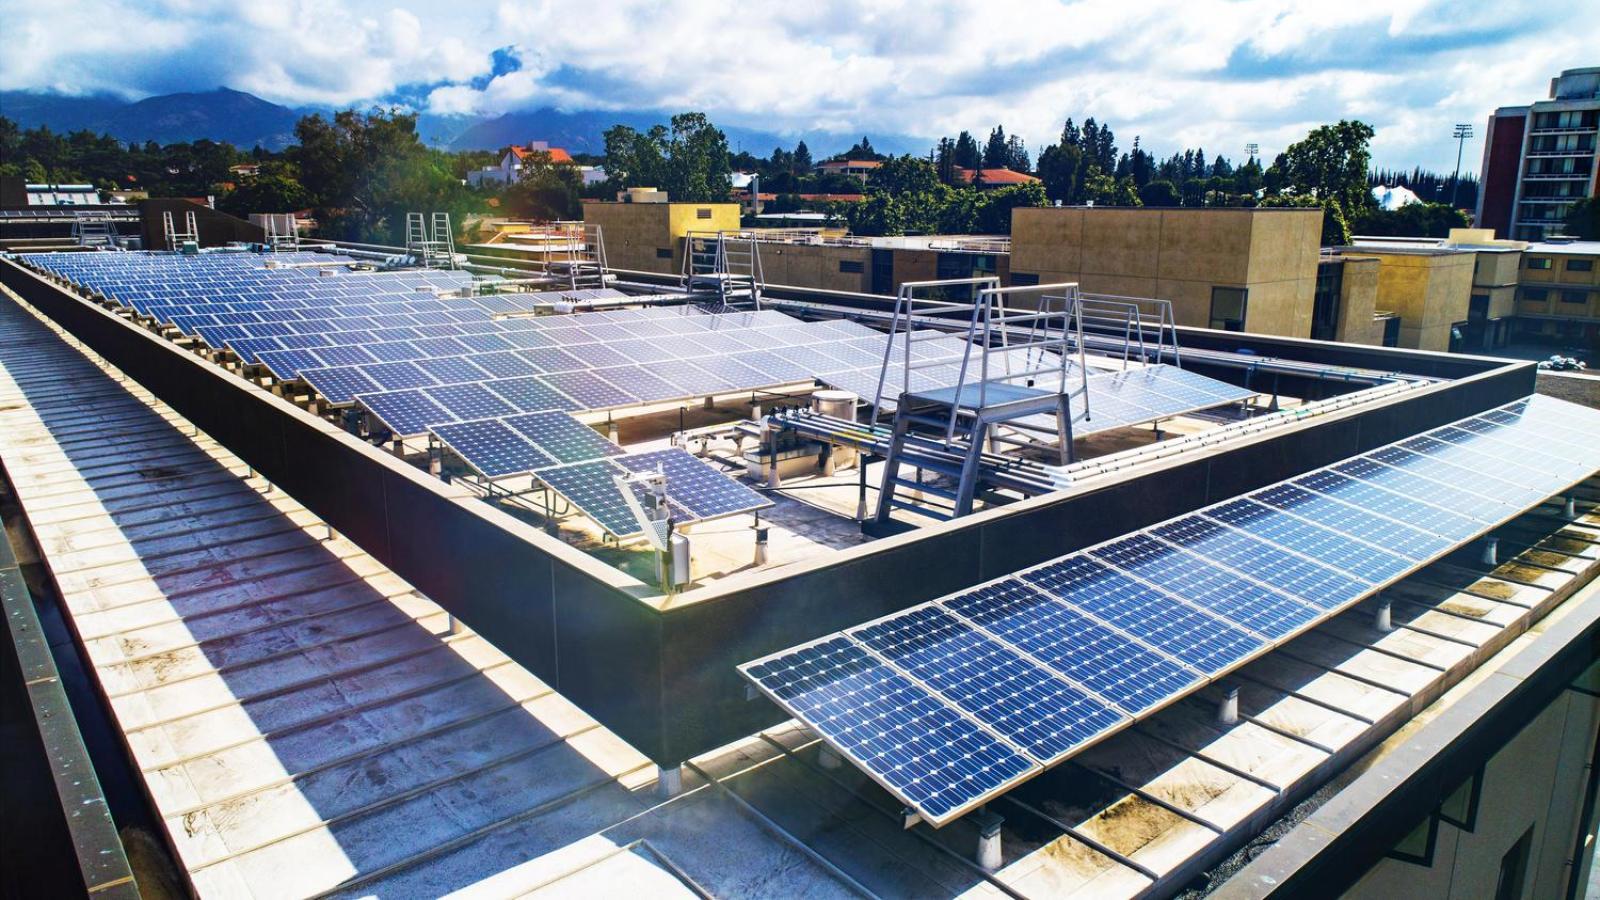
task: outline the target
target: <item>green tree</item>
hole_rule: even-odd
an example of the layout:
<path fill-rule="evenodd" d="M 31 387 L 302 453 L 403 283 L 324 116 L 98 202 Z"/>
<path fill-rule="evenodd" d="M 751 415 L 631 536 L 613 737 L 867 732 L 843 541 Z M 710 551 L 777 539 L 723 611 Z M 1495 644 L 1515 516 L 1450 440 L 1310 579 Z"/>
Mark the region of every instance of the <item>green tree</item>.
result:
<path fill-rule="evenodd" d="M 1350 221 L 1351 231 L 1357 234 L 1383 236 L 1447 237 L 1451 228 L 1464 228 L 1470 225 L 1469 217 L 1462 211 L 1446 203 L 1417 202 L 1404 205 L 1394 210 L 1385 210 L 1372 204 L 1360 210 Z"/>
<path fill-rule="evenodd" d="M 1584 240 L 1600 240 L 1600 199 L 1592 198 L 1584 198 L 1573 204 L 1565 218 L 1566 233 Z"/>
<path fill-rule="evenodd" d="M 220 210 L 244 218 L 253 213 L 285 213 L 298 211 L 311 205 L 311 193 L 299 182 L 294 165 L 280 162 L 263 163 L 260 173 L 218 200 Z"/>
<path fill-rule="evenodd" d="M 573 166 L 552 164 L 549 153 L 537 152 L 525 157 L 519 180 L 506 188 L 503 199 L 505 212 L 509 215 L 547 221 L 578 218 L 581 214 L 581 176 Z"/>
<path fill-rule="evenodd" d="M 666 191 L 670 199 L 685 202 L 716 202 L 728 199 L 731 173 L 726 136 L 702 113 L 693 112 L 672 116 L 670 128 L 657 125 L 642 133 L 628 126 L 617 125 L 604 133 L 606 156 L 605 166 L 608 178 L 616 188 L 649 186 Z"/>
<path fill-rule="evenodd" d="M 1369 143 L 1375 132 L 1371 126 L 1359 121 L 1343 120 L 1335 124 L 1320 126 L 1280 155 L 1273 168 L 1278 170 L 1277 187 L 1278 192 L 1315 198 L 1326 211 L 1323 223 L 1323 244 L 1349 244 L 1351 221 L 1373 203 L 1368 184 L 1370 161 Z"/>
<path fill-rule="evenodd" d="M 982 164 L 983 168 L 997 168 L 1007 166 L 1010 160 L 1010 155 L 1006 136 L 1002 126 L 997 125 L 992 131 L 984 150 Z"/>
<path fill-rule="evenodd" d="M 799 177 L 809 173 L 814 166 L 812 155 L 805 141 L 801 140 L 797 144 L 792 156 L 793 167 L 792 172 Z"/>
<path fill-rule="evenodd" d="M 1149 207 L 1175 207 L 1180 205 L 1181 199 L 1178 191 L 1171 181 L 1163 179 L 1157 179 L 1148 182 L 1138 189 L 1139 197 L 1143 205 Z"/>
<path fill-rule="evenodd" d="M 1096 171 L 1088 178 L 1084 187 L 1087 201 L 1100 206 L 1137 207 L 1142 205 L 1139 195 L 1132 178 L 1128 176 L 1119 179 L 1112 175 Z"/>

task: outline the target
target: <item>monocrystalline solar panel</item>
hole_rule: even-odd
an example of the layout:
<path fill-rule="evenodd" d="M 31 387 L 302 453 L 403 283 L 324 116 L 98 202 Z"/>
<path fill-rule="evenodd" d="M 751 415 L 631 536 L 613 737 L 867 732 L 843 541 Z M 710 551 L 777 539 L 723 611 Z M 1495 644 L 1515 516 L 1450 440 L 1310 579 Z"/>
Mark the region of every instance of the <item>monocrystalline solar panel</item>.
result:
<path fill-rule="evenodd" d="M 680 507 L 693 519 L 708 519 L 766 508 L 774 504 L 759 493 L 734 480 L 679 448 L 666 448 L 661 450 L 629 454 L 616 458 L 618 463 L 635 473 L 660 472 L 666 476 L 667 494 L 671 503 Z"/>
<path fill-rule="evenodd" d="M 310 368 L 301 370 L 300 377 L 325 398 L 329 404 L 344 405 L 353 402 L 355 394 L 379 392 L 382 388 L 357 367 Z"/>
<path fill-rule="evenodd" d="M 542 468 L 535 473 L 537 478 L 558 493 L 607 532 L 620 538 L 641 534 L 641 528 L 624 498 L 616 480 L 621 471 L 605 459 L 588 462 Z"/>
<path fill-rule="evenodd" d="M 571 371 L 541 375 L 548 383 L 579 403 L 583 409 L 594 410 L 626 405 L 641 402 L 638 398 L 604 380 L 591 371 Z"/>
<path fill-rule="evenodd" d="M 484 386 L 506 401 L 519 412 L 534 412 L 550 410 L 569 411 L 579 409 L 577 404 L 537 377 L 528 376 L 517 378 L 483 381 Z"/>
<path fill-rule="evenodd" d="M 431 400 L 421 390 L 407 390 L 362 394 L 358 396 L 358 402 L 376 416 L 398 436 L 409 437 L 425 434 L 430 426 L 452 421 L 454 417 Z"/>
<path fill-rule="evenodd" d="M 626 452 L 588 426 L 564 412 L 540 412 L 509 417 L 504 420 L 507 425 L 520 433 L 559 463 L 572 463 L 622 455 Z"/>
<path fill-rule="evenodd" d="M 1406 571 L 1414 565 L 1412 561 L 1358 541 L 1348 536 L 1248 499 L 1240 499 L 1205 510 L 1206 516 L 1246 533 L 1310 557 L 1370 584 L 1379 584 Z"/>
<path fill-rule="evenodd" d="M 1005 783 L 1040 768 L 1033 762 L 846 638 L 837 637 L 750 664 L 742 670 L 762 690 L 805 718 L 829 743 L 905 801 L 938 824 L 953 818 Z"/>
<path fill-rule="evenodd" d="M 494 420 L 481 420 L 433 426 L 432 432 L 474 469 L 487 478 L 496 478 L 527 473 L 553 464 L 551 458 L 532 445 L 521 435 L 501 422 Z"/>
<path fill-rule="evenodd" d="M 455 418 L 461 420 L 480 419 L 511 415 L 517 412 L 511 405 L 481 384 L 455 384 L 427 388 L 426 393 L 435 403 L 453 414 Z"/>

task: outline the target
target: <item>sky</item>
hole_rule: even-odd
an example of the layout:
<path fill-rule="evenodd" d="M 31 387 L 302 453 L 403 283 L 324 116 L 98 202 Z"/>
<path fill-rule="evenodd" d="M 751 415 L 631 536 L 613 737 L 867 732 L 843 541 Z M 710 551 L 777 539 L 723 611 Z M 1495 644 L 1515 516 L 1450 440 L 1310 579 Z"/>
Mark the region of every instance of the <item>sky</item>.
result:
<path fill-rule="evenodd" d="M 716 122 L 791 134 L 820 129 L 936 136 L 965 129 L 985 135 L 996 122 L 1023 136 L 1033 151 L 1056 140 L 1065 117 L 1110 123 L 1125 150 L 1136 136 L 1157 156 L 1188 146 L 1237 158 L 1253 142 L 1269 157 L 1319 124 L 1354 117 L 1373 124 L 1375 166 L 1454 168 L 1453 123 L 1472 122 L 1477 137 L 1466 145 L 1463 169 L 1478 169 L 1484 120 L 1495 107 L 1541 100 L 1560 69 L 1600 64 L 1600 18 L 1593 0 L 1087 0 L 1061 3 L 1014 0 L 822 0 L 733 3 L 605 0 L 596 3 L 403 0 L 69 0 L 0 0 L 0 20 L 7 35 L 0 53 L 0 89 L 139 96 L 230 86 L 290 106 L 395 103 L 430 113 L 492 114 L 548 106 L 566 109 L 703 110 Z"/>

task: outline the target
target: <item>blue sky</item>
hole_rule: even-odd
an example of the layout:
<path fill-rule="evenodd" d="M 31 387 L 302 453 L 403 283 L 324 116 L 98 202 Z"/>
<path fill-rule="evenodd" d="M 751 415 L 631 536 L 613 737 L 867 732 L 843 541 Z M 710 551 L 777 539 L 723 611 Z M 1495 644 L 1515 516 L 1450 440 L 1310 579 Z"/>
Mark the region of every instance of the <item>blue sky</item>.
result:
<path fill-rule="evenodd" d="M 278 0 L 262 4 L 200 0 L 0 0 L 7 47 L 0 55 L 0 88 L 139 95 L 228 86 L 291 105 L 395 101 L 436 113 L 495 113 L 547 105 L 571 109 L 702 109 L 716 121 L 788 133 L 816 128 L 932 135 L 1004 125 L 1035 149 L 1055 139 L 1063 118 L 1092 116 L 1113 126 L 1124 149 L 1137 134 L 1158 155 L 1185 145 L 1238 157 L 1249 141 L 1271 155 L 1318 123 L 1354 116 L 1374 125 L 1377 165 L 1453 167 L 1452 123 L 1481 124 L 1494 107 L 1538 100 L 1559 69 L 1600 64 L 1600 18 L 1593 0 L 1339 0 L 1087 0 L 1065 3 L 1006 0 L 813 0 L 803 3 L 602 1 L 598 3 L 375 0 Z M 1467 147 L 1465 168 L 1476 170 L 1481 142 Z"/>

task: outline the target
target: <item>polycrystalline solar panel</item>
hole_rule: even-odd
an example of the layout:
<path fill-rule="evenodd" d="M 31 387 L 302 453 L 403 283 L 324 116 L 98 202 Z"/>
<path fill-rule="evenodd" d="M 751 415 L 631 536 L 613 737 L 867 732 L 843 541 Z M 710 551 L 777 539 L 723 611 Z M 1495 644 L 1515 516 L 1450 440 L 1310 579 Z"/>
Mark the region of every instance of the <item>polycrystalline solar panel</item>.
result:
<path fill-rule="evenodd" d="M 1293 485 L 1358 507 L 1365 511 L 1399 521 L 1417 530 L 1436 534 L 1453 544 L 1469 539 L 1484 527 L 1478 520 L 1451 510 L 1414 500 L 1403 494 L 1332 471 L 1318 471 L 1294 480 Z"/>
<path fill-rule="evenodd" d="M 796 347 L 792 346 L 772 351 L 776 356 L 806 371 L 810 377 L 817 377 L 828 374 L 850 370 L 852 367 L 811 347 Z"/>
<path fill-rule="evenodd" d="M 1047 763 L 1060 759 L 1087 741 L 1124 723 L 1127 717 L 1064 679 L 1025 658 L 937 606 L 923 606 L 847 632 L 853 638 L 877 653 L 881 658 L 987 726 L 1035 759 Z"/>
<path fill-rule="evenodd" d="M 1560 473 L 1575 480 L 1585 476 L 1583 461 L 1563 454 L 1559 444 L 1507 439 L 1515 434 L 1484 419 L 1471 419 L 1459 423 L 1459 427 L 1447 427 L 1430 431 L 1430 436 L 1439 440 L 1459 444 L 1510 462 L 1524 480 L 1529 475 L 1536 476 L 1541 472 Z"/>
<path fill-rule="evenodd" d="M 528 376 L 519 378 L 484 381 L 483 385 L 508 402 L 519 412 L 534 412 L 550 410 L 575 410 L 579 408 L 576 403 L 537 377 Z"/>
<path fill-rule="evenodd" d="M 503 336 L 496 334 L 476 334 L 462 336 L 457 340 L 469 346 L 474 353 L 487 353 L 514 350 L 517 346 L 505 340 Z"/>
<path fill-rule="evenodd" d="M 554 346 L 554 340 L 541 332 L 534 330 L 516 330 L 502 333 L 502 337 L 516 347 L 522 349 L 529 349 Z"/>
<path fill-rule="evenodd" d="M 939 824 L 956 816 L 985 795 L 1039 767 L 846 638 L 837 637 L 749 664 L 741 669 L 764 692 L 805 719 L 842 754 L 879 779 L 886 788 Z"/>
<path fill-rule="evenodd" d="M 1091 550 L 1090 555 L 1160 588 L 1194 605 L 1273 638 L 1284 637 L 1314 619 L 1319 611 L 1291 598 L 1212 564 L 1200 557 L 1144 535 L 1134 535 Z"/>
<path fill-rule="evenodd" d="M 1271 585 L 1322 611 L 1335 609 L 1363 595 L 1370 587 L 1347 575 L 1215 522 L 1196 516 L 1187 516 L 1152 528 L 1152 533 L 1208 559 L 1239 571 L 1257 581 Z"/>
<path fill-rule="evenodd" d="M 1281 484 L 1253 494 L 1253 499 L 1341 532 L 1381 546 L 1414 562 L 1428 559 L 1450 548 L 1453 544 L 1449 539 L 1382 516 L 1375 512 L 1322 495 L 1292 484 Z"/>
<path fill-rule="evenodd" d="M 488 373 L 472 364 L 467 357 L 441 357 L 420 359 L 413 363 L 442 384 L 474 383 L 482 381 L 490 377 Z"/>
<path fill-rule="evenodd" d="M 1292 516 L 1249 499 L 1240 499 L 1204 510 L 1204 515 L 1244 532 L 1315 559 L 1370 584 L 1379 584 L 1412 568 L 1412 561 L 1360 542 L 1338 532 Z"/>
<path fill-rule="evenodd" d="M 1157 645 L 1183 663 L 1207 673 L 1215 673 L 1266 645 L 1260 638 L 1185 604 L 1168 594 L 1138 582 L 1088 557 L 1078 556 L 1026 572 L 1021 578 L 1052 595 L 1141 640 Z"/>
<path fill-rule="evenodd" d="M 532 445 L 520 434 L 499 421 L 493 419 L 437 425 L 432 428 L 433 433 L 474 469 L 487 478 L 496 478 L 527 473 L 553 464 L 551 458 Z"/>
<path fill-rule="evenodd" d="M 277 338 L 264 337 L 260 338 L 245 338 L 228 341 L 227 345 L 244 363 L 252 365 L 259 363 L 258 353 L 265 351 L 275 351 L 285 349 Z"/>
<path fill-rule="evenodd" d="M 480 384 L 458 384 L 433 387 L 426 391 L 431 400 L 451 413 L 456 418 L 462 420 L 488 418 L 514 414 L 516 409 Z"/>
<path fill-rule="evenodd" d="M 452 421 L 454 417 L 427 397 L 421 390 L 413 389 L 357 395 L 358 402 L 381 420 L 393 433 L 402 437 L 410 437 L 425 434 L 430 426 Z"/>
<path fill-rule="evenodd" d="M 539 479 L 570 502 L 580 511 L 608 532 L 620 538 L 642 533 L 640 527 L 622 495 L 616 478 L 621 472 L 607 460 L 596 460 L 588 462 L 542 468 L 535 473 Z"/>
<path fill-rule="evenodd" d="M 1154 650 L 1015 579 L 1008 579 L 939 602 L 942 606 L 1016 646 L 1059 673 L 1104 697 L 1129 713 L 1140 713 L 1199 683 L 1201 676 Z"/>
<path fill-rule="evenodd" d="M 520 433 L 559 463 L 572 463 L 623 455 L 625 451 L 599 434 L 593 429 L 563 412 L 540 412 L 509 417 L 505 421 L 507 425 Z"/>
<path fill-rule="evenodd" d="M 1581 478 L 1584 474 L 1576 461 L 1546 461 L 1535 453 L 1508 448 L 1498 449 L 1482 441 L 1450 441 L 1435 439 L 1431 434 L 1400 442 L 1399 447 L 1426 457 L 1477 472 L 1480 480 L 1472 484 L 1475 489 L 1484 481 L 1498 489 L 1496 495 L 1515 505 L 1526 506 L 1546 496 L 1542 484 L 1551 476 Z"/>
<path fill-rule="evenodd" d="M 660 471 L 666 475 L 668 499 L 681 507 L 694 518 L 702 520 L 765 508 L 774 505 L 762 495 L 741 484 L 680 448 L 668 448 L 662 450 L 630 454 L 616 458 L 618 463 L 635 473 Z"/>
<path fill-rule="evenodd" d="M 379 392 L 382 388 L 357 367 L 346 367 L 312 368 L 302 370 L 299 375 L 332 405 L 343 405 L 353 402 L 355 394 Z"/>

